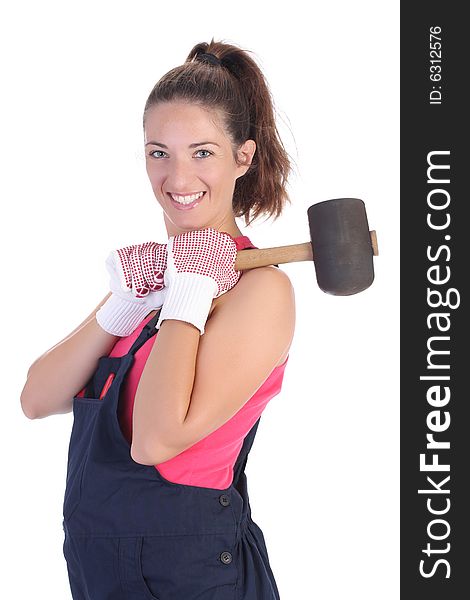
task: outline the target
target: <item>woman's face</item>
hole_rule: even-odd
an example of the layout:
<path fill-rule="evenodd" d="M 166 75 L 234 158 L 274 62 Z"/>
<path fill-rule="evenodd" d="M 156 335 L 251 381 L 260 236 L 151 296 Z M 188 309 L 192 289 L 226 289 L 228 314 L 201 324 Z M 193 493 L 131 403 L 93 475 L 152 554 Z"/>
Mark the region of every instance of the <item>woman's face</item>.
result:
<path fill-rule="evenodd" d="M 166 227 L 169 235 L 177 235 L 184 232 L 209 227 L 228 232 L 234 237 L 240 234 L 232 210 L 232 200 L 236 179 L 247 171 L 256 148 L 254 140 L 247 140 L 238 150 L 239 159 L 243 164 L 238 166 L 234 158 L 231 141 L 224 130 L 218 112 L 205 110 L 196 105 L 183 102 L 164 102 L 151 107 L 146 114 L 144 134 L 145 138 L 146 167 L 153 191 L 163 210 Z"/>

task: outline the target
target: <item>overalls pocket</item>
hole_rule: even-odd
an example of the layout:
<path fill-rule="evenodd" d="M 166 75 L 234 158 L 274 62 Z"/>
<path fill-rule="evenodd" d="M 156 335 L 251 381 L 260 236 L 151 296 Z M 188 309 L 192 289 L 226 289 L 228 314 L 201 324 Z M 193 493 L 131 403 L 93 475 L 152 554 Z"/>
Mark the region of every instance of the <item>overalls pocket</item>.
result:
<path fill-rule="evenodd" d="M 119 539 L 118 561 L 119 577 L 122 589 L 126 594 L 126 598 L 131 598 L 134 600 L 160 600 L 160 598 L 153 593 L 143 575 L 141 561 L 143 537 L 127 537 Z"/>
<path fill-rule="evenodd" d="M 68 455 L 66 486 L 64 497 L 63 510 L 63 515 L 66 520 L 70 519 L 80 502 L 83 474 L 88 454 L 90 438 L 92 434 L 101 405 L 101 401 L 90 398 L 83 398 L 75 397 L 73 400 L 73 408 L 74 420 L 70 439 Z"/>
<path fill-rule="evenodd" d="M 236 567 L 233 552 L 233 537 L 229 534 L 204 534 L 197 533 L 182 535 L 148 536 L 136 538 L 137 548 L 136 568 L 138 569 L 138 576 L 145 585 L 152 597 L 163 600 L 193 600 L 235 600 L 238 571 Z"/>

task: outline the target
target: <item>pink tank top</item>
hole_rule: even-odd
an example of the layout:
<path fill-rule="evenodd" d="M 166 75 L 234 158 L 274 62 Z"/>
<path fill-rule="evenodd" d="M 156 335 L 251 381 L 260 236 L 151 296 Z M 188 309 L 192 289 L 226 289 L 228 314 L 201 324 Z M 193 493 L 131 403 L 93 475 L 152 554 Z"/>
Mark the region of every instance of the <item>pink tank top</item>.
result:
<path fill-rule="evenodd" d="M 225 489 L 230 486 L 233 480 L 233 469 L 245 437 L 260 416 L 270 399 L 280 392 L 284 373 L 288 357 L 283 364 L 275 368 L 257 391 L 230 420 L 213 432 L 176 456 L 155 467 L 163 477 L 171 482 L 195 486 Z M 131 445 L 132 437 L 132 419 L 135 394 L 145 364 L 157 337 L 158 332 L 135 353 L 135 359 L 122 386 L 118 409 L 118 417 L 123 434 Z M 109 355 L 118 357 L 126 354 L 151 316 L 147 316 L 132 334 L 118 340 Z M 255 247 L 245 235 L 235 238 L 238 250 Z"/>

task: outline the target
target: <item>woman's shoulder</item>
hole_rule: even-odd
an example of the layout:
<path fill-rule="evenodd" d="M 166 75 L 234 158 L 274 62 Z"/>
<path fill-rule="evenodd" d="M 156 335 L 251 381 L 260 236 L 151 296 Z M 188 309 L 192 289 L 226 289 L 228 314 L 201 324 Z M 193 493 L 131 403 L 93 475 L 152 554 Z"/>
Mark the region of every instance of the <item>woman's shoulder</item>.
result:
<path fill-rule="evenodd" d="M 284 347 L 276 366 L 282 365 L 287 357 L 293 336 L 295 323 L 295 298 L 293 286 L 287 274 L 279 268 L 272 266 L 267 266 L 244 271 L 237 284 L 228 292 L 213 301 L 213 309 L 225 313 L 227 321 L 235 320 L 247 324 L 247 330 L 258 336 L 259 343 L 270 344 L 271 342 Z M 263 341 L 259 339 L 262 334 Z"/>
<path fill-rule="evenodd" d="M 262 304 L 270 298 L 275 302 L 280 304 L 285 309 L 295 309 L 295 303 L 294 290 L 290 279 L 286 273 L 277 267 L 271 266 L 249 269 L 243 272 L 237 284 L 228 292 L 217 298 L 214 302 L 235 304 L 240 302 L 241 300 L 255 304 Z"/>
<path fill-rule="evenodd" d="M 264 266 L 244 271 L 237 285 L 240 285 L 240 292 L 244 289 L 250 288 L 254 294 L 262 297 L 273 293 L 281 295 L 279 300 L 283 299 L 282 296 L 285 296 L 284 301 L 293 297 L 293 287 L 289 277 L 284 271 L 277 267 L 273 266 Z"/>

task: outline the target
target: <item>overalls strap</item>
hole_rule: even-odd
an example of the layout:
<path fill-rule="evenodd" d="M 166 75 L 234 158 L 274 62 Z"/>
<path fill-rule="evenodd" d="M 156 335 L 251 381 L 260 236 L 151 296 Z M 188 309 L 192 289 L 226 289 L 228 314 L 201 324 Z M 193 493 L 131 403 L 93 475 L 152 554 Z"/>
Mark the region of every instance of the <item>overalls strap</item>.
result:
<path fill-rule="evenodd" d="M 155 315 L 143 328 L 141 332 L 138 337 L 129 350 L 127 354 L 131 354 L 133 355 L 152 337 L 157 333 L 156 325 L 160 314 L 161 306 Z"/>

